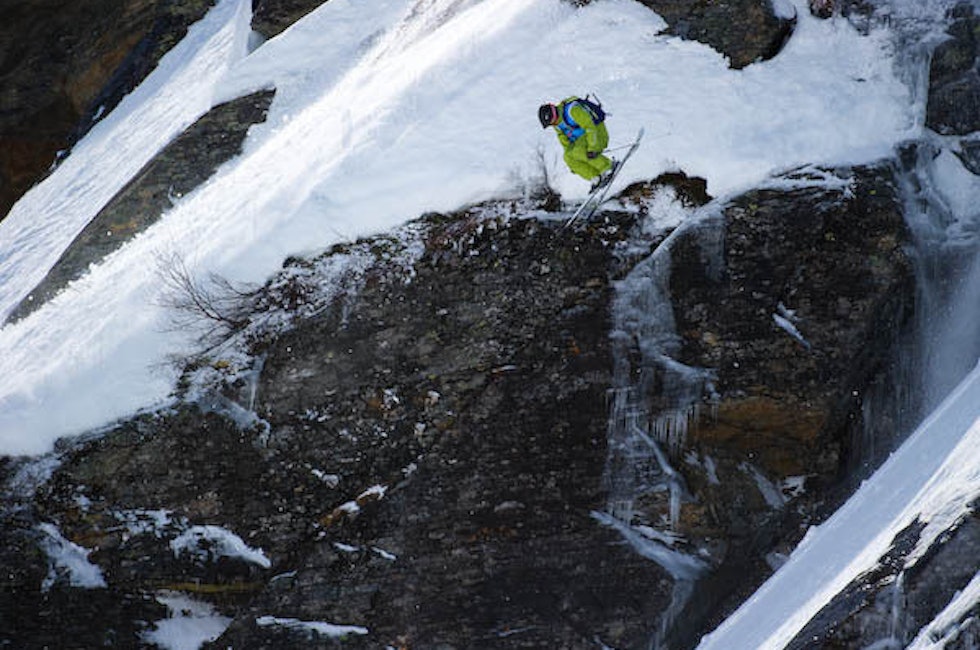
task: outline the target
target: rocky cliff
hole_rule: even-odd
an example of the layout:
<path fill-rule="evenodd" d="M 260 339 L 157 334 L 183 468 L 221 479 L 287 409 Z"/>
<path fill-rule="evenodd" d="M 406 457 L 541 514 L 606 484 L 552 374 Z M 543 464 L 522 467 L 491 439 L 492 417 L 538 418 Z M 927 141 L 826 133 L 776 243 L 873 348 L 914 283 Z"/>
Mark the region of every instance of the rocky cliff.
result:
<path fill-rule="evenodd" d="M 603 517 L 612 357 L 609 333 L 614 283 L 656 250 L 664 234 L 644 235 L 639 227 L 650 196 L 679 190 L 653 183 L 629 193 L 630 212 L 610 213 L 581 229 L 566 230 L 534 201 L 480 206 L 457 214 L 428 216 L 394 237 L 339 248 L 313 260 L 292 260 L 277 279 L 247 299 L 257 314 L 283 310 L 295 318 L 287 331 L 237 324 L 251 361 L 214 354 L 196 359 L 187 385 L 209 385 L 209 396 L 170 412 L 145 415 L 84 441 L 65 444 L 53 473 L 4 521 L 5 555 L 22 569 L 6 578 L 4 611 L 18 612 L 5 628 L 8 640 L 27 645 L 69 632 L 81 639 L 138 639 L 143 625 L 165 617 L 152 595 L 169 589 L 195 594 L 235 620 L 214 647 L 282 648 L 303 631 L 267 620 L 327 621 L 366 628 L 346 638 L 345 647 L 594 647 L 597 640 L 615 647 L 642 647 L 673 598 L 672 575 L 634 550 Z M 676 464 L 690 490 L 675 530 L 711 567 L 763 577 L 766 555 L 781 538 L 798 536 L 801 519 L 794 509 L 813 509 L 838 474 L 854 390 L 861 390 L 886 353 L 871 351 L 858 367 L 852 357 L 871 345 L 881 318 L 902 319 L 901 298 L 910 291 L 904 225 L 889 192 L 888 174 L 855 171 L 854 198 L 819 189 L 746 195 L 724 206 L 728 242 L 722 255 L 723 277 L 707 281 L 697 235 L 671 240 L 673 305 L 686 346 L 684 361 L 717 368 L 720 402 L 683 448 L 700 462 Z M 109 585 L 94 599 L 56 571 L 42 591 L 49 568 L 35 546 L 49 534 L 37 529 L 36 521 L 53 521 L 63 536 L 86 549 Z M 174 540 L 205 525 L 227 530 L 265 554 L 267 565 L 227 556 L 205 539 L 202 554 L 175 552 Z M 759 475 L 774 485 L 805 474 L 808 488 L 777 507 L 759 487 Z M 809 348 L 772 322 L 780 301 L 792 303 Z M 736 585 L 708 579 L 697 602 L 725 602 Z M 669 634 L 688 639 L 716 607 L 688 614 Z M 663 502 L 652 493 L 636 520 L 656 527 Z M 835 221 L 861 218 L 869 227 L 835 242 Z M 309 647 L 333 647 L 334 641 L 313 635 Z M 817 211 L 820 220 L 794 218 L 801 211 Z M 27 471 L 11 461 L 7 475 Z M 716 483 L 703 470 L 710 458 Z"/>

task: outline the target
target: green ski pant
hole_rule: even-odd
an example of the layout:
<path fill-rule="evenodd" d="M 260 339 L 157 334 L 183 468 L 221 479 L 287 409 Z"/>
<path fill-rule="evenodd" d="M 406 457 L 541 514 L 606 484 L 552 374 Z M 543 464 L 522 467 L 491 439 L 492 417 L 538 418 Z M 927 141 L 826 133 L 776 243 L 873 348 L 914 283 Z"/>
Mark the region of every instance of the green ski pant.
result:
<path fill-rule="evenodd" d="M 591 159 L 588 158 L 588 145 L 586 137 L 580 137 L 565 150 L 564 159 L 570 170 L 576 174 L 587 180 L 592 180 L 609 169 L 612 163 L 609 158 L 601 154 Z M 598 144 L 600 153 L 608 145 L 608 136 L 604 129 L 600 131 Z"/>

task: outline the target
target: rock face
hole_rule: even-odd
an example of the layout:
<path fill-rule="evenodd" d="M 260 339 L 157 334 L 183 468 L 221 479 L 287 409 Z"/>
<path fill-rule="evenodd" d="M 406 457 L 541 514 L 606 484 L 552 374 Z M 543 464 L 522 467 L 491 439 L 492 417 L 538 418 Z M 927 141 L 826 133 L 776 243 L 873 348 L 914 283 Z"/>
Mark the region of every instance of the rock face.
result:
<path fill-rule="evenodd" d="M 344 647 L 471 647 L 477 638 L 483 647 L 594 647 L 596 639 L 620 647 L 640 647 L 665 599 L 665 572 L 621 543 L 617 533 L 593 520 L 592 511 L 601 509 L 609 358 L 606 328 L 613 244 L 626 236 L 629 220 L 575 232 L 560 230 L 559 222 L 488 217 L 479 213 L 430 218 L 423 253 L 410 273 L 378 263 L 361 291 L 268 345 L 256 407 L 268 425 L 248 432 L 215 415 L 202 416 L 193 408 L 141 418 L 63 452 L 59 468 L 3 527 L 4 548 L 20 554 L 40 537 L 34 518 L 54 523 L 65 537 L 87 548 L 110 586 L 90 600 L 67 580 L 55 579 L 47 591 L 38 590 L 47 569 L 39 552 L 23 571 L 4 573 L 3 612 L 16 601 L 19 617 L 3 627 L 4 640 L 22 646 L 89 624 L 88 638 L 135 639 L 143 622 L 164 617 L 149 595 L 168 588 L 207 598 L 236 621 L 214 647 L 276 648 L 302 641 L 303 630 L 256 621 L 324 621 L 365 627 L 368 635 L 350 634 Z M 189 529 L 221 525 L 268 556 L 271 568 L 217 555 L 205 560 L 175 554 L 172 543 Z M 116 603 L 117 614 L 93 615 L 103 599 Z M 58 619 L 44 617 L 45 603 L 58 600 Z M 325 636 L 309 647 L 335 647 Z"/>
<path fill-rule="evenodd" d="M 259 380 L 235 381 L 198 405 L 227 414 L 204 414 L 192 405 L 141 417 L 60 451 L 58 467 L 26 489 L 27 467 L 9 463 L 4 472 L 18 506 L 5 512 L 0 534 L 10 569 L 3 577 L 0 611 L 17 613 L 3 629 L 3 641 L 28 648 L 75 631 L 97 648 L 106 638 L 134 644 L 165 616 L 165 593 L 183 593 L 208 602 L 232 622 L 214 648 L 338 647 L 321 624 L 347 626 L 344 647 L 539 648 L 645 647 L 654 636 L 680 647 L 690 646 L 740 595 L 770 570 L 764 556 L 797 535 L 841 465 L 854 399 L 885 353 L 872 342 L 882 318 L 901 319 L 907 268 L 901 247 L 904 230 L 883 170 L 857 170 L 845 182 L 851 193 L 820 187 L 750 193 L 723 206 L 724 262 L 703 254 L 706 229 L 670 238 L 671 284 L 683 362 L 717 369 L 718 417 L 704 417 L 683 453 L 699 462 L 678 465 L 689 489 L 674 534 L 705 550 L 711 569 L 687 591 L 677 591 L 674 575 L 643 556 L 604 513 L 607 507 L 609 390 L 615 365 L 609 334 L 613 285 L 663 238 L 638 235 L 635 222 L 651 208 L 643 199 L 667 179 L 630 189 L 631 213 L 609 214 L 575 231 L 524 203 L 484 206 L 453 215 L 430 215 L 413 226 L 413 237 L 359 243 L 371 260 L 332 299 L 280 335 L 250 338 Z M 307 268 L 351 254 L 343 245 L 316 260 L 290 260 L 280 277 L 252 296 L 253 305 L 286 305 L 299 314 L 314 284 L 299 280 Z M 101 571 L 103 588 L 82 589 L 41 551 L 61 536 Z M 806 346 L 772 321 L 781 301 L 791 311 Z M 782 478 L 807 473 L 805 497 L 780 492 Z M 703 184 L 678 176 L 678 194 L 702 203 Z M 639 501 L 637 511 L 656 526 L 662 498 Z M 219 372 L 230 363 L 219 357 L 197 362 Z M 251 405 L 256 414 L 229 419 Z M 781 495 L 777 506 L 762 485 Z"/>
<path fill-rule="evenodd" d="M 41 282 L 9 315 L 8 321 L 14 321 L 24 317 L 42 305 L 72 281 L 84 274 L 91 264 L 98 262 L 152 224 L 183 195 L 207 180 L 221 164 L 239 153 L 248 129 L 254 124 L 264 121 L 274 91 L 262 91 L 215 107 L 166 147 L 135 176 L 92 220 L 73 241 Z"/>
<path fill-rule="evenodd" d="M 949 31 L 949 39 L 936 48 L 931 63 L 926 120 L 927 126 L 944 135 L 964 135 L 980 130 L 980 19 L 970 3 L 960 3 L 951 13 L 955 20 Z"/>
<path fill-rule="evenodd" d="M 773 12 L 773 6 L 771 0 L 732 0 L 727 2 L 676 0 L 639 0 L 644 4 L 660 14 L 668 24 L 671 33 L 684 38 L 705 43 L 728 57 L 733 68 L 740 69 L 754 62 L 771 58 L 777 54 L 792 32 L 793 21 L 777 17 Z"/>
<path fill-rule="evenodd" d="M 176 3 L 160 0 L 106 0 L 97 6 L 65 0 L 10 0 L 4 3 L 0 40 L 0 107 L 0 218 L 8 212 L 13 203 L 55 163 L 57 152 L 67 149 L 104 113 L 109 111 L 153 69 L 160 57 L 182 37 L 188 25 L 200 18 L 211 5 L 210 0 L 198 0 Z"/>
<path fill-rule="evenodd" d="M 279 34 L 295 22 L 328 0 L 252 0 L 253 8 L 252 28 L 266 38 L 271 38 Z"/>
<path fill-rule="evenodd" d="M 785 476 L 812 471 L 823 453 L 829 469 L 850 444 L 845 430 L 860 425 L 860 391 L 889 358 L 891 341 L 877 333 L 898 331 L 911 314 L 915 277 L 905 251 L 911 240 L 889 168 L 841 171 L 843 184 L 836 190 L 822 185 L 819 178 L 792 191 L 756 190 L 738 198 L 723 210 L 723 261 L 721 274 L 712 277 L 702 233 L 693 233 L 674 245 L 671 284 L 677 329 L 682 341 L 680 360 L 689 365 L 714 369 L 714 414 L 701 419 L 694 437 L 695 443 L 715 448 L 754 449 L 757 462 L 771 474 Z M 771 448 L 762 441 L 763 431 L 781 432 Z"/>
<path fill-rule="evenodd" d="M 910 237 L 889 165 L 869 169 L 799 172 L 774 182 L 780 189 L 754 190 L 708 212 L 677 230 L 640 269 L 632 290 L 642 297 L 666 291 L 666 306 L 643 297 L 641 311 L 673 324 L 676 334 L 639 328 L 624 333 L 635 341 L 626 353 L 639 395 L 628 410 L 636 413 L 650 408 L 651 434 L 671 460 L 650 459 L 661 467 L 646 480 L 657 489 L 636 491 L 629 513 L 633 525 L 661 527 L 663 521 L 674 521 L 667 531 L 704 551 L 712 568 L 697 584 L 666 640 L 678 647 L 689 647 L 768 574 L 779 559 L 838 497 L 835 492 L 848 473 L 861 464 L 862 398 L 877 378 L 887 375 L 894 360 L 895 336 L 912 317 L 916 278 L 907 253 Z M 666 488 L 679 494 L 679 503 L 663 495 Z M 642 445 L 627 456 L 642 455 Z"/>

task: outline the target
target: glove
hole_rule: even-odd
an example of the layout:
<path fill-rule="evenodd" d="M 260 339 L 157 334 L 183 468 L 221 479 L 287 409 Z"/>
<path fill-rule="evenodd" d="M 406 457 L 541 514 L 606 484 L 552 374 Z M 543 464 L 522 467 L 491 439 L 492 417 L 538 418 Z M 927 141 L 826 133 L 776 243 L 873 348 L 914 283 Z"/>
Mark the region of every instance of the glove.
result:
<path fill-rule="evenodd" d="M 591 159 L 595 159 L 598 155 L 598 152 L 588 151 L 587 154 L 587 158 L 591 160 Z"/>

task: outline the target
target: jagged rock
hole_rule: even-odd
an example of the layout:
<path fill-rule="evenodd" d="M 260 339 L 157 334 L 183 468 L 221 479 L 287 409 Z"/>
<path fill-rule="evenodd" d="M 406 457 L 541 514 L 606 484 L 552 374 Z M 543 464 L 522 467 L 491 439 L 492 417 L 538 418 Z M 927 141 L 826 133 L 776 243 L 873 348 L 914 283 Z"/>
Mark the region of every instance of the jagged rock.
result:
<path fill-rule="evenodd" d="M 682 340 L 681 360 L 687 364 L 715 369 L 716 415 L 703 418 L 695 435 L 695 443 L 734 449 L 748 443 L 765 469 L 781 477 L 811 469 L 818 449 L 847 442 L 841 430 L 859 399 L 861 390 L 888 359 L 887 341 L 875 333 L 898 330 L 911 313 L 914 277 L 906 249 L 910 237 L 888 168 L 857 169 L 840 190 L 815 185 L 790 191 L 756 190 L 734 200 L 723 210 L 723 258 L 720 273 L 713 267 L 701 233 L 693 233 L 673 246 L 671 285 L 678 332 Z M 759 441 L 758 422 L 779 438 L 770 449 Z"/>
<path fill-rule="evenodd" d="M 728 57 L 733 68 L 740 69 L 754 62 L 771 58 L 777 54 L 792 32 L 794 21 L 781 18 L 774 15 L 772 2 L 768 0 L 691 1 L 687 0 L 639 0 L 644 4 L 660 14 L 668 24 L 671 33 L 684 38 L 705 43 Z"/>
<path fill-rule="evenodd" d="M 163 0 L 106 0 L 97 6 L 65 0 L 10 0 L 4 4 L 0 41 L 0 108 L 0 218 L 7 213 L 15 201 L 46 173 L 55 161 L 57 152 L 67 149 L 90 128 L 100 115 L 109 111 L 153 69 L 160 58 L 212 4 L 211 0 L 195 0 L 176 3 Z"/>
<path fill-rule="evenodd" d="M 221 164 L 239 153 L 248 130 L 252 125 L 264 121 L 275 91 L 261 91 L 215 107 L 168 145 L 136 174 L 133 178 L 89 223 L 73 241 L 38 285 L 7 317 L 10 322 L 20 319 L 37 309 L 71 282 L 82 276 L 92 263 L 96 263 L 157 221 L 173 202 L 207 180 Z"/>
<path fill-rule="evenodd" d="M 266 38 L 271 38 L 277 35 L 301 18 L 329 0 L 252 0 L 253 7 L 252 28 Z"/>
<path fill-rule="evenodd" d="M 929 87 L 926 115 L 926 126 L 944 135 L 964 135 L 980 130 L 980 19 L 970 3 L 960 3 L 950 12 L 955 21 L 948 30 L 949 39 L 936 47 L 931 61 Z"/>
<path fill-rule="evenodd" d="M 381 237 L 362 246 L 374 261 L 325 308 L 316 307 L 284 334 L 245 338 L 262 360 L 256 394 L 237 384 L 199 404 L 234 413 L 234 400 L 249 392 L 260 419 L 233 421 L 186 406 L 141 417 L 60 449 L 60 466 L 5 517 L 1 533 L 10 562 L 0 608 L 19 612 L 2 639 L 29 645 L 37 638 L 57 644 L 58 628 L 45 603 L 58 602 L 58 625 L 75 630 L 93 617 L 94 606 L 108 612 L 84 632 L 86 639 L 133 639 L 164 614 L 153 593 L 170 588 L 206 600 L 234 621 L 213 647 L 277 648 L 296 643 L 329 649 L 341 642 L 301 623 L 350 625 L 343 647 L 596 647 L 644 647 L 676 602 L 672 577 L 592 516 L 606 506 L 608 396 L 614 364 L 609 333 L 612 282 L 650 250 L 637 246 L 635 224 L 657 184 L 670 183 L 685 205 L 705 205 L 704 182 L 678 174 L 632 186 L 623 196 L 629 214 L 607 214 L 580 229 L 561 229 L 561 220 L 509 218 L 533 208 L 520 202 L 422 218 L 416 243 Z M 876 333 L 904 319 L 910 287 L 905 228 L 886 167 L 797 174 L 780 182 L 798 189 L 753 191 L 720 206 L 717 218 L 670 238 L 670 284 L 682 363 L 714 368 L 717 411 L 704 413 L 678 466 L 688 487 L 676 532 L 713 557 L 713 570 L 694 585 L 685 610 L 660 629 L 661 640 L 689 646 L 772 569 L 765 556 L 790 545 L 838 477 L 864 387 L 886 362 L 887 344 Z M 100 567 L 108 587 L 93 593 L 60 581 L 42 592 L 47 560 L 38 551 L 39 522 L 50 522 Z M 266 563 L 176 551 L 174 541 L 204 526 L 219 526 L 268 558 Z M 301 311 L 309 295 L 296 272 L 312 262 L 292 259 L 254 302 Z M 782 508 L 782 478 L 805 474 L 806 494 Z M 656 494 L 637 501 L 637 510 L 664 509 L 665 497 Z M 792 320 L 800 338 L 773 321 L 774 313 Z M 400 261 L 399 246 L 418 250 L 410 265 Z M 323 258 L 347 254 L 349 246 L 338 246 Z M 224 369 L 226 361 L 198 359 Z"/>

